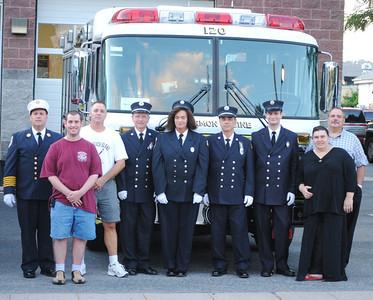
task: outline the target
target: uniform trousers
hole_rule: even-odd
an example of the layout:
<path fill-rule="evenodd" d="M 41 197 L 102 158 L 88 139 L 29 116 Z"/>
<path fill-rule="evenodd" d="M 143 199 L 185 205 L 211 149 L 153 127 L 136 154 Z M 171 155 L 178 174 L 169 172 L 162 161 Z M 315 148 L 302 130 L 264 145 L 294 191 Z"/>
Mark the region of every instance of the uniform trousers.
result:
<path fill-rule="evenodd" d="M 149 267 L 150 248 L 155 214 L 155 205 L 153 201 L 141 203 L 128 202 L 124 199 L 121 203 L 121 218 L 120 231 L 121 243 L 123 251 L 123 262 L 126 267 L 132 269 L 141 268 L 145 269 Z"/>
<path fill-rule="evenodd" d="M 227 269 L 227 262 L 225 253 L 226 243 L 226 237 L 228 225 L 229 224 L 230 231 L 232 238 L 232 244 L 236 268 L 236 270 L 245 272 L 249 269 L 250 247 L 249 242 L 246 209 L 244 205 L 220 205 L 210 204 L 212 217 L 211 226 L 212 247 L 213 263 L 214 269 L 222 271 Z"/>
<path fill-rule="evenodd" d="M 346 257 L 346 262 L 345 267 L 348 264 L 352 246 L 354 233 L 359 213 L 361 202 L 362 196 L 362 192 L 361 187 L 357 186 L 354 194 L 353 201 L 353 210 L 351 213 L 347 214 L 346 220 L 347 226 L 347 236 Z"/>
<path fill-rule="evenodd" d="M 42 269 L 54 269 L 55 265 L 54 262 L 52 240 L 50 236 L 50 214 L 47 200 L 27 200 L 17 199 L 17 207 L 18 219 L 21 231 L 22 255 L 22 262 L 21 267 L 23 271 L 35 271 L 39 267 Z"/>
<path fill-rule="evenodd" d="M 199 208 L 199 204 L 193 204 L 190 202 L 181 202 L 183 203 L 169 201 L 168 204 L 158 204 L 159 215 L 161 232 L 162 250 L 166 268 L 169 269 L 181 272 L 186 272 L 188 269 L 191 257 L 192 245 L 194 230 Z"/>
<path fill-rule="evenodd" d="M 265 205 L 256 203 L 254 209 L 255 213 L 259 246 L 259 254 L 262 266 L 262 271 L 270 272 L 274 270 L 274 261 L 276 261 L 276 270 L 287 270 L 288 266 L 287 262 L 289 242 L 288 241 L 288 233 L 290 225 L 290 215 L 288 206 Z M 272 245 L 273 241 L 272 236 L 272 232 L 274 232 L 274 248 Z M 275 257 L 273 255 L 273 249 L 274 253 Z"/>

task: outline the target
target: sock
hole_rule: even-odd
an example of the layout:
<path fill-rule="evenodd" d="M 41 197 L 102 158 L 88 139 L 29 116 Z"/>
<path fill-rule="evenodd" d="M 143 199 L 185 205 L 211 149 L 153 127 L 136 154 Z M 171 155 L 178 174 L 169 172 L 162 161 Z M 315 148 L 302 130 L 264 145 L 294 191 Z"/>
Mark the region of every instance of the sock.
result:
<path fill-rule="evenodd" d="M 55 271 L 58 272 L 56 271 L 61 271 L 65 272 L 65 264 L 64 263 L 62 264 L 55 264 Z"/>
<path fill-rule="evenodd" d="M 79 264 L 72 264 L 72 272 L 76 271 L 80 271 L 81 265 Z"/>
<path fill-rule="evenodd" d="M 109 264 L 113 264 L 117 262 L 118 262 L 118 255 L 111 255 L 113 256 L 109 256 Z"/>

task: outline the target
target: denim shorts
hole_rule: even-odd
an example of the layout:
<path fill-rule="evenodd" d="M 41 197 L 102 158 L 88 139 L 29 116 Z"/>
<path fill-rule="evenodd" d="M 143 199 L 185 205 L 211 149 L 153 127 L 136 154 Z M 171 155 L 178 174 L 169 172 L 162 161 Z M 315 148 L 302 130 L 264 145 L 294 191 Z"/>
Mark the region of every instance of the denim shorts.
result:
<path fill-rule="evenodd" d="M 96 215 L 78 208 L 66 205 L 56 200 L 54 206 L 51 210 L 51 233 L 50 235 L 52 239 L 64 239 L 72 237 L 77 238 L 83 240 L 92 240 L 96 238 L 95 223 Z"/>
<path fill-rule="evenodd" d="M 102 189 L 96 191 L 96 197 L 98 213 L 104 223 L 116 223 L 120 221 L 120 210 L 119 201 L 117 197 L 117 191 L 116 184 L 114 180 L 110 180 L 105 183 Z"/>

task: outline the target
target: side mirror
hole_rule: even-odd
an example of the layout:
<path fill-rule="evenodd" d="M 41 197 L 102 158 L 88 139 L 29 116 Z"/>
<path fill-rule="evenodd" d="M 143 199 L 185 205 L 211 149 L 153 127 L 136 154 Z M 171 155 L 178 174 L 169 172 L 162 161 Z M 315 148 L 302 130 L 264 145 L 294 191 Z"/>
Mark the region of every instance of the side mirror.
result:
<path fill-rule="evenodd" d="M 84 49 L 76 50 L 73 56 L 72 73 L 72 82 L 73 90 L 71 100 L 72 103 L 76 104 L 85 103 L 88 101 L 89 89 L 89 50 Z"/>
<path fill-rule="evenodd" d="M 339 84 L 339 67 L 337 63 L 330 61 L 323 64 L 322 73 L 320 93 L 320 110 L 326 113 L 332 108 L 336 106 L 338 102 Z"/>

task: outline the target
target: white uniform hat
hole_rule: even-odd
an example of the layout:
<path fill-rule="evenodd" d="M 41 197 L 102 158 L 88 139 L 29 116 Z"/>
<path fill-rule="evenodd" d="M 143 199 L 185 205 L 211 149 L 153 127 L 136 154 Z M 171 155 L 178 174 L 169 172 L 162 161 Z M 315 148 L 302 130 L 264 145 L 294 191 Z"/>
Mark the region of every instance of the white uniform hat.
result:
<path fill-rule="evenodd" d="M 35 99 L 28 103 L 27 108 L 30 114 L 31 114 L 32 111 L 36 109 L 44 109 L 48 114 L 49 108 L 49 106 L 48 102 L 42 99 Z"/>

